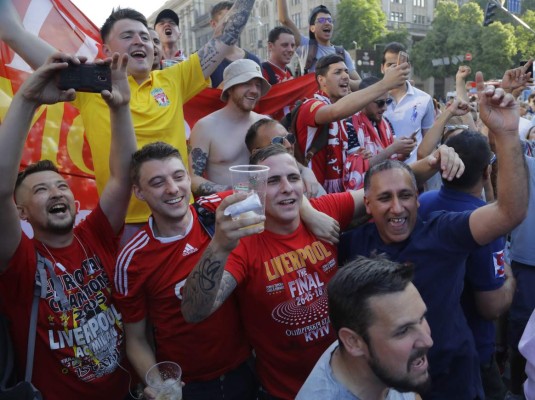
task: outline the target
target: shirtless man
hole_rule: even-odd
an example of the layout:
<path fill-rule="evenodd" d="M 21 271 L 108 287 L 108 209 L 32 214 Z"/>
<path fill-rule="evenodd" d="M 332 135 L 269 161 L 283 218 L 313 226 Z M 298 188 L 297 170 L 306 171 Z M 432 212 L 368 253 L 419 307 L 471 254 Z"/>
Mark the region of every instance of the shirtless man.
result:
<path fill-rule="evenodd" d="M 208 115 L 197 122 L 192 130 L 190 138 L 189 167 L 192 180 L 192 191 L 195 196 L 202 196 L 231 189 L 231 182 L 228 168 L 233 165 L 248 164 L 249 153 L 245 144 L 245 136 L 247 131 L 252 124 L 265 116 L 252 111 L 261 97 L 265 95 L 271 87 L 262 75 L 260 66 L 251 60 L 241 59 L 231 63 L 224 71 L 223 89 L 221 100 L 227 103 L 225 107 Z"/>

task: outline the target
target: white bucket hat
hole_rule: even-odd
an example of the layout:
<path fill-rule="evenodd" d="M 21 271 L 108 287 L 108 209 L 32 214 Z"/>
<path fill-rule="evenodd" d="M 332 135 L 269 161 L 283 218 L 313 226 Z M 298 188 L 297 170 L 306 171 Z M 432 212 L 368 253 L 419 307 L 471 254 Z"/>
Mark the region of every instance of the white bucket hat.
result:
<path fill-rule="evenodd" d="M 232 87 L 239 84 L 245 83 L 255 78 L 261 79 L 261 98 L 270 90 L 271 86 L 263 76 L 260 66 L 252 60 L 246 59 L 240 59 L 235 61 L 234 61 L 225 68 L 223 75 L 223 90 L 220 97 L 222 101 L 226 102 L 228 98 L 228 94 L 227 91 Z"/>

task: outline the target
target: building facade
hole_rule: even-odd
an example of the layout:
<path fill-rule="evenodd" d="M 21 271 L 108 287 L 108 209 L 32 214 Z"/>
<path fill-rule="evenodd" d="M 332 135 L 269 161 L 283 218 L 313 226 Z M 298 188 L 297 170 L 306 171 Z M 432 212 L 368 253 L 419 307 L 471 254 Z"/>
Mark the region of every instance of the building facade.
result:
<path fill-rule="evenodd" d="M 195 51 L 209 40 L 213 34 L 209 24 L 210 20 L 210 9 L 218 0 L 170 0 L 148 17 L 149 25 L 153 25 L 155 17 L 161 9 L 168 8 L 173 9 L 179 16 L 182 35 L 180 46 L 189 54 Z M 381 6 L 387 17 L 387 28 L 391 30 L 397 29 L 403 26 L 407 28 L 414 40 L 424 37 L 431 24 L 436 0 L 381 0 Z M 275 0 L 256 0 L 252 14 L 242 34 L 240 41 L 240 46 L 256 54 L 262 59 L 267 59 L 267 39 L 269 31 L 274 27 L 279 25 Z M 339 0 L 287 0 L 289 13 L 295 24 L 299 27 L 303 34 L 307 35 L 308 29 L 308 21 L 310 10 L 321 4 L 326 5 L 335 15 Z"/>

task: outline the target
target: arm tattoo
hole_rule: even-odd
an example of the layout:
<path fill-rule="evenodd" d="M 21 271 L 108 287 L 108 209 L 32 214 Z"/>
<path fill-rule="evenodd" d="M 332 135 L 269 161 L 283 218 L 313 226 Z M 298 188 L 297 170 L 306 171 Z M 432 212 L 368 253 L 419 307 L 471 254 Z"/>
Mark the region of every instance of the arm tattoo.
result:
<path fill-rule="evenodd" d="M 246 24 L 254 4 L 254 0 L 237 0 L 232 9 L 233 13 L 229 16 L 227 22 L 224 27 L 220 40 L 225 44 L 229 46 L 236 44 L 240 34 Z"/>
<path fill-rule="evenodd" d="M 231 46 L 237 43 L 241 32 L 246 24 L 254 4 L 254 0 L 237 0 L 236 2 L 229 12 L 228 19 L 223 29 L 221 36 L 212 39 L 197 52 L 200 60 L 202 70 L 205 71 L 211 67 L 215 68 L 215 65 L 219 64 L 222 60 L 222 56 L 217 47 L 217 42 L 219 41 L 227 46 Z"/>
<path fill-rule="evenodd" d="M 199 148 L 192 148 L 190 151 L 192 163 L 192 169 L 195 175 L 202 176 L 205 172 L 208 160 L 208 154 Z"/>
<path fill-rule="evenodd" d="M 194 194 L 196 196 L 204 196 L 213 194 L 218 192 L 222 192 L 231 189 L 231 187 L 223 185 L 216 184 L 212 182 L 208 181 L 206 181 L 198 186 Z"/>
<path fill-rule="evenodd" d="M 205 251 L 188 278 L 184 290 L 184 295 L 182 305 L 183 312 L 188 314 L 188 320 L 198 322 L 209 316 L 213 312 L 223 303 L 232 292 L 237 284 L 235 279 L 229 273 L 224 271 L 224 261 L 227 255 L 222 258 L 209 247 Z"/>

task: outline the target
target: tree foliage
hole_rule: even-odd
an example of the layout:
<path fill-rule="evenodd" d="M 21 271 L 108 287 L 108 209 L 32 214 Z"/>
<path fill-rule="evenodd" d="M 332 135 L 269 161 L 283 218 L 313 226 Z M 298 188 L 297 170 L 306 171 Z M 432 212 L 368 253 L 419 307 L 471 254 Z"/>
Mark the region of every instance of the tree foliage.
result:
<path fill-rule="evenodd" d="M 337 22 L 336 20 L 333 42 L 343 46 L 347 49 L 353 48 L 353 41 L 357 42 L 359 48 L 373 48 L 373 45 L 379 42 L 381 37 L 386 31 L 386 17 L 378 0 L 341 0 L 337 8 Z"/>
<path fill-rule="evenodd" d="M 510 68 L 513 64 L 512 58 L 517 53 L 514 30 L 510 24 L 504 24 L 496 22 L 487 27 L 482 27 L 483 11 L 476 2 L 465 3 L 460 9 L 457 3 L 449 0 L 438 0 L 432 27 L 424 39 L 415 44 L 411 58 L 417 74 L 423 78 L 433 77 L 438 78 L 454 76 L 462 59 L 466 53 L 471 53 L 472 61 L 467 63 L 471 66 L 473 71 L 482 71 L 487 79 L 500 78 L 505 70 Z M 449 60 L 449 65 L 434 66 L 432 61 L 438 59 Z M 461 56 L 461 60 L 456 60 L 456 56 Z"/>

